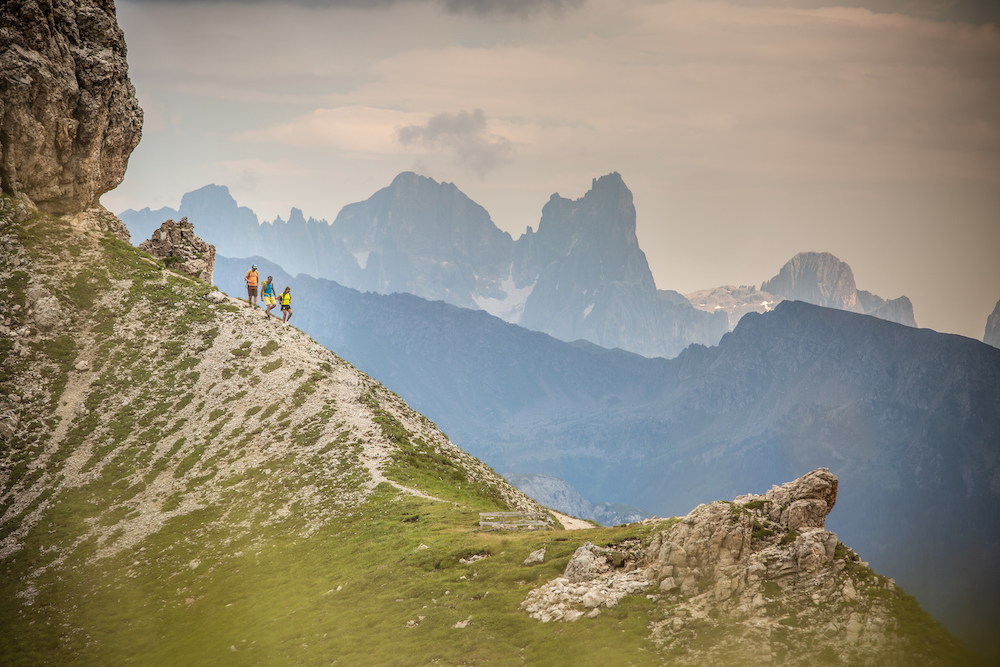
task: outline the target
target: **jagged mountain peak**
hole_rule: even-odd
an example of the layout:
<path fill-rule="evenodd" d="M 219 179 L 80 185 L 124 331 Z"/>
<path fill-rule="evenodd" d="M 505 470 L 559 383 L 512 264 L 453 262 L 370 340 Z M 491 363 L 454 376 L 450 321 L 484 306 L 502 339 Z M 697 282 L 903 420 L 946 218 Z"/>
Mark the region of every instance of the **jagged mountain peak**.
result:
<path fill-rule="evenodd" d="M 853 272 L 849 265 L 828 252 L 800 252 L 785 264 L 775 277 L 761 284 L 760 290 L 789 299 L 803 300 L 818 305 L 856 312 L 860 312 L 857 297 L 857 289 Z"/>
<path fill-rule="evenodd" d="M 184 194 L 181 201 L 181 211 L 201 210 L 207 207 L 216 210 L 235 210 L 239 208 L 237 201 L 232 196 L 228 187 L 224 185 L 209 184 L 195 190 Z"/>
<path fill-rule="evenodd" d="M 885 320 L 913 327 L 917 326 L 910 300 L 905 296 L 890 300 L 857 288 L 852 268 L 830 252 L 799 252 L 782 267 L 776 276 L 762 283 L 758 291 L 753 286 L 736 288 L 728 286 L 694 292 L 687 295 L 694 307 L 710 312 L 726 312 L 730 318 L 730 327 L 735 326 L 742 316 L 749 312 L 767 312 L 783 299 L 798 300 L 821 306 L 871 315 Z"/>
<path fill-rule="evenodd" d="M 543 209 L 536 236 L 538 242 L 567 251 L 581 241 L 605 248 L 607 252 L 637 251 L 641 253 L 635 233 L 636 217 L 632 194 L 618 172 L 593 179 L 591 189 L 580 198 L 572 200 L 553 194 Z"/>

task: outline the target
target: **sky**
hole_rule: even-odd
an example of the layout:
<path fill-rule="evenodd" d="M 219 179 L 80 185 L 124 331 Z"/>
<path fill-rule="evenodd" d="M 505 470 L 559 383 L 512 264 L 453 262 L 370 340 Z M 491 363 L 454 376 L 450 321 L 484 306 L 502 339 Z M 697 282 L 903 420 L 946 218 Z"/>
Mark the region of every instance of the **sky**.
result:
<path fill-rule="evenodd" d="M 265 220 L 287 217 L 292 206 L 331 222 L 344 205 L 366 199 L 406 170 L 455 184 L 515 238 L 537 222 L 551 194 L 581 198 L 595 178 L 617 170 L 634 195 L 638 238 L 659 288 L 687 292 L 728 284 L 759 285 L 799 251 L 829 251 L 852 266 L 858 286 L 885 298 L 910 297 L 919 326 L 980 339 L 1000 292 L 1000 5 L 993 0 L 848 0 L 840 5 L 820 0 L 234 0 L 117 0 L 118 18 L 128 43 L 130 74 L 146 118 L 123 184 L 101 199 L 110 210 L 178 207 L 183 194 L 211 183 L 228 186 L 235 199 Z"/>

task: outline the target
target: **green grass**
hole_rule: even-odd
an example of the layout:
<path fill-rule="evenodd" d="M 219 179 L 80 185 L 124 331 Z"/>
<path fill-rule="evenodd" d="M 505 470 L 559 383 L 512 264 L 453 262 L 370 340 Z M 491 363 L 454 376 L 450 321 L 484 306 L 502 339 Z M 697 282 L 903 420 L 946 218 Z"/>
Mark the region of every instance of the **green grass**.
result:
<path fill-rule="evenodd" d="M 507 664 L 550 664 L 553 656 L 565 657 L 567 665 L 658 664 L 645 628 L 656 605 L 638 595 L 595 618 L 572 623 L 542 624 L 517 608 L 530 589 L 558 575 L 583 538 L 605 543 L 629 532 L 624 529 L 597 529 L 562 542 L 567 532 L 496 534 L 476 531 L 477 510 L 401 496 L 385 484 L 353 516 L 333 524 L 307 539 L 296 536 L 302 522 L 295 517 L 261 530 L 262 543 L 227 529 L 205 530 L 226 510 L 239 519 L 241 491 L 233 489 L 228 504 L 176 518 L 139 548 L 130 549 L 87 570 L 68 568 L 61 581 L 47 581 L 36 602 L 14 626 L 5 628 L 0 646 L 9 664 L 245 665 L 250 664 L 342 665 Z M 54 639 L 40 611 L 57 605 L 71 610 L 60 618 L 62 639 Z M 530 568 L 520 565 L 528 553 L 546 545 L 546 562 Z M 492 555 L 471 565 L 460 565 L 458 559 L 476 553 Z M 468 628 L 454 629 L 452 625 L 471 616 Z M 424 616 L 417 628 L 405 625 Z"/>

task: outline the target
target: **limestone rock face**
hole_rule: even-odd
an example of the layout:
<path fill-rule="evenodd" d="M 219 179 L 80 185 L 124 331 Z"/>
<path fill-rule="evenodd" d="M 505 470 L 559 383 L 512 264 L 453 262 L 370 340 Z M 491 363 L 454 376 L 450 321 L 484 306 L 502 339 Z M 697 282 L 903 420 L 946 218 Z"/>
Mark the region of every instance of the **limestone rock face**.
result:
<path fill-rule="evenodd" d="M 117 186 L 123 178 L 129 156 L 140 140 L 143 115 L 128 75 L 124 35 L 117 24 L 114 0 L 8 0 L 0 5 L 0 184 L 5 193 L 28 196 L 41 210 L 58 214 L 71 214 L 96 206 L 101 195 Z"/>
<path fill-rule="evenodd" d="M 983 342 L 998 348 L 1000 348 L 1000 301 L 998 301 L 990 316 L 988 317 L 984 335 Z"/>
<path fill-rule="evenodd" d="M 194 226 L 185 217 L 178 222 L 169 219 L 163 223 L 158 230 L 154 231 L 152 237 L 138 246 L 140 250 L 147 252 L 156 258 L 164 260 L 168 267 L 174 270 L 194 277 L 212 285 L 215 259 L 215 246 L 209 244 L 193 233 Z"/>
<path fill-rule="evenodd" d="M 31 284 L 26 291 L 27 298 L 31 314 L 37 327 L 43 331 L 48 331 L 58 326 L 63 320 L 61 307 L 57 298 L 50 293 L 45 287 L 37 284 Z"/>
<path fill-rule="evenodd" d="M 72 216 L 67 216 L 71 225 L 75 227 L 86 231 L 107 232 L 112 234 L 122 241 L 129 243 L 131 238 L 129 230 L 124 223 L 108 210 L 102 206 L 96 206 L 82 211 Z"/>

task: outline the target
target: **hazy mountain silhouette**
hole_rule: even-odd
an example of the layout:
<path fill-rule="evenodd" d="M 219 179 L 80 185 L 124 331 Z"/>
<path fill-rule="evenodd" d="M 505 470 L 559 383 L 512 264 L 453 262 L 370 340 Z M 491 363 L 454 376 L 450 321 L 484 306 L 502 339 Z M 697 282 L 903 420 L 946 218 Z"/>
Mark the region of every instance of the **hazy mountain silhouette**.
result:
<path fill-rule="evenodd" d="M 617 173 L 594 180 L 592 190 L 575 202 L 554 195 L 544 207 L 537 233 L 530 228 L 516 241 L 495 226 L 488 213 L 454 186 L 405 171 L 367 200 L 344 207 L 333 223 L 308 219 L 296 208 L 289 219 L 260 224 L 252 210 L 238 206 L 225 187 L 207 186 L 184 196 L 180 209 L 129 211 L 120 214 L 135 238 L 145 238 L 167 217 L 186 216 L 222 256 L 264 256 L 290 271 L 329 279 L 360 290 L 386 294 L 403 292 L 468 308 L 476 308 L 566 341 L 585 339 L 607 348 L 621 348 L 649 356 L 673 357 L 691 342 L 714 344 L 728 328 L 727 315 L 699 312 L 679 293 L 657 289 L 635 235 L 636 218 L 631 193 Z"/>
<path fill-rule="evenodd" d="M 863 290 L 858 290 L 851 267 L 828 252 L 803 252 L 796 255 L 784 265 L 775 277 L 761 284 L 760 290 L 789 299 L 805 301 L 817 305 L 873 315 L 880 318 L 916 328 L 912 305 L 908 298 L 903 296 L 893 300 L 888 300 Z"/>

